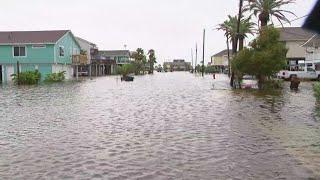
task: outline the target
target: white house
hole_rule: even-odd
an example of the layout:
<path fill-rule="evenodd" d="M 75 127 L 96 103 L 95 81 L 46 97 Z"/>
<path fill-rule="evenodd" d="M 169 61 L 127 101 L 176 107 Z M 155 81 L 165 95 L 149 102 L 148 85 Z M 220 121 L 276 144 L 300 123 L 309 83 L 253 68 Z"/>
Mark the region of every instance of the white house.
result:
<path fill-rule="evenodd" d="M 315 33 L 305 30 L 300 27 L 285 27 L 283 28 L 278 28 L 278 29 L 280 33 L 280 42 L 284 43 L 288 49 L 287 57 L 289 70 L 296 70 L 300 68 L 301 70 L 301 66 L 304 66 L 304 64 L 307 58 L 306 57 L 306 49 L 303 45 L 313 37 Z"/>
<path fill-rule="evenodd" d="M 308 67 L 312 67 L 313 68 L 317 71 L 320 71 L 320 36 L 318 35 L 314 35 L 305 43 L 301 46 L 305 49 L 305 54 L 306 60 L 305 62 Z"/>

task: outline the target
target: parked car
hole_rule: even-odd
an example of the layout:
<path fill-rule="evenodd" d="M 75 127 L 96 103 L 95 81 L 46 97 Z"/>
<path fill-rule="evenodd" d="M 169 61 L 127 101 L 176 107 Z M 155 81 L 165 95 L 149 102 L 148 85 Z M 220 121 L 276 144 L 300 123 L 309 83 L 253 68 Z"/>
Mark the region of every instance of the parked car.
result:
<path fill-rule="evenodd" d="M 304 68 L 304 70 L 302 71 L 287 71 L 289 70 L 280 71 L 277 76 L 278 76 L 278 78 L 284 79 L 288 80 L 292 78 L 292 77 L 296 77 L 300 79 L 312 79 L 310 80 L 320 79 L 320 74 L 315 71 L 314 69 L 310 68 Z"/>
<path fill-rule="evenodd" d="M 82 71 L 77 73 L 79 74 L 77 75 L 82 76 L 88 76 L 90 74 L 86 71 Z"/>
<path fill-rule="evenodd" d="M 243 78 L 240 84 L 242 89 L 257 89 L 258 87 L 258 82 L 254 76 L 249 75 L 245 75 L 244 77 L 243 75 Z"/>

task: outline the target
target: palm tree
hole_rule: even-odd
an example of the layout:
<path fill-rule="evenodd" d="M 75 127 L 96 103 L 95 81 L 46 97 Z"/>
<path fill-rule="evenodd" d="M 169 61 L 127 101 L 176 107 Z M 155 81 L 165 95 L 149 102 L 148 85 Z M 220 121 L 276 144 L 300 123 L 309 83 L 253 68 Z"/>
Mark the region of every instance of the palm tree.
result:
<path fill-rule="evenodd" d="M 283 21 L 286 22 L 290 23 L 290 22 L 283 13 L 288 13 L 294 15 L 296 15 L 292 12 L 287 10 L 281 9 L 280 10 L 281 6 L 296 2 L 294 1 L 296 0 L 246 0 L 250 3 L 246 6 L 245 10 L 250 10 L 258 19 L 261 26 L 261 27 L 265 27 L 271 19 L 273 17 L 275 17 L 281 24 L 283 27 Z"/>
<path fill-rule="evenodd" d="M 144 52 L 145 51 L 141 48 L 139 48 L 132 54 L 132 58 L 136 61 L 134 62 L 136 69 L 135 75 L 136 74 L 140 74 L 141 69 L 142 70 L 144 74 L 144 67 L 146 59 Z"/>
<path fill-rule="evenodd" d="M 228 75 L 230 78 L 230 62 L 231 64 L 230 59 L 230 46 L 229 48 L 230 34 L 229 23 L 227 19 L 226 21 L 225 21 L 221 24 L 219 24 L 217 30 L 221 30 L 225 32 L 226 42 L 227 47 L 228 59 Z"/>
<path fill-rule="evenodd" d="M 255 26 L 256 24 L 252 22 L 251 21 L 251 17 L 247 17 L 249 18 L 241 18 L 240 23 L 240 27 L 238 35 L 239 41 L 239 50 L 242 50 L 244 46 L 244 39 L 247 38 L 248 33 L 249 34 L 254 35 L 255 30 Z"/>
<path fill-rule="evenodd" d="M 154 65 L 156 62 L 155 51 L 152 49 L 151 48 L 148 52 L 149 58 L 149 66 L 150 64 L 149 74 L 152 74 L 154 70 Z"/>
<path fill-rule="evenodd" d="M 238 35 L 239 43 L 239 50 L 242 50 L 244 46 L 244 40 L 247 36 L 249 34 L 254 34 L 254 29 L 255 23 L 252 23 L 251 21 L 251 17 L 245 18 L 242 17 L 240 20 L 240 24 L 239 33 L 238 33 L 237 32 L 237 26 L 238 16 L 230 16 L 229 14 L 228 18 L 229 19 L 223 22 L 225 23 L 219 24 L 218 30 L 221 30 L 225 32 L 225 37 L 226 35 L 227 40 L 228 60 L 228 64 L 230 65 L 229 44 L 230 39 L 231 40 L 233 51 L 234 52 L 236 52 L 236 49 L 235 49 L 237 45 L 235 45 L 237 40 L 237 33 Z M 230 71 L 230 67 L 229 65 L 229 73 Z"/>

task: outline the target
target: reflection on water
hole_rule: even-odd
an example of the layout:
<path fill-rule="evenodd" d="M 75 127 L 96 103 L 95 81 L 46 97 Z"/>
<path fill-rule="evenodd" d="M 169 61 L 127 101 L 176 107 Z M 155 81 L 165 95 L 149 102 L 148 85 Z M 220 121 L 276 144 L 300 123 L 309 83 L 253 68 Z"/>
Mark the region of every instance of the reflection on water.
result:
<path fill-rule="evenodd" d="M 18 88 L 14 87 L 3 87 L 0 92 L 0 179 L 62 179 L 66 178 L 79 179 L 274 179 L 286 178 L 291 179 L 320 178 L 320 124 L 316 117 L 315 102 L 310 83 L 302 83 L 300 92 L 290 92 L 288 88 L 277 94 L 260 94 L 255 92 L 235 91 L 229 89 L 227 77 L 220 74 L 215 81 L 209 76 L 203 78 L 187 73 L 159 73 L 154 75 L 137 77 L 133 83 L 123 83 L 116 77 L 104 77 L 81 82 Z"/>

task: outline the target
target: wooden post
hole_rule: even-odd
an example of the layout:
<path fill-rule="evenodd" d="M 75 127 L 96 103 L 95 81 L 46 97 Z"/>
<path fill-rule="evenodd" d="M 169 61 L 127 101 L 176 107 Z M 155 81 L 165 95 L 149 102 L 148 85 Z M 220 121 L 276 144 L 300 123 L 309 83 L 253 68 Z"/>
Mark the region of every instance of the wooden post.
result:
<path fill-rule="evenodd" d="M 98 75 L 98 65 L 96 63 L 96 69 L 95 67 L 96 73 L 96 78 Z"/>
<path fill-rule="evenodd" d="M 92 67 L 90 63 L 89 66 L 89 76 L 91 80 L 92 74 Z"/>
<path fill-rule="evenodd" d="M 18 60 L 17 63 L 17 84 L 20 85 L 20 65 Z"/>
<path fill-rule="evenodd" d="M 78 65 L 76 65 L 76 80 L 78 80 L 79 76 L 78 69 Z"/>

